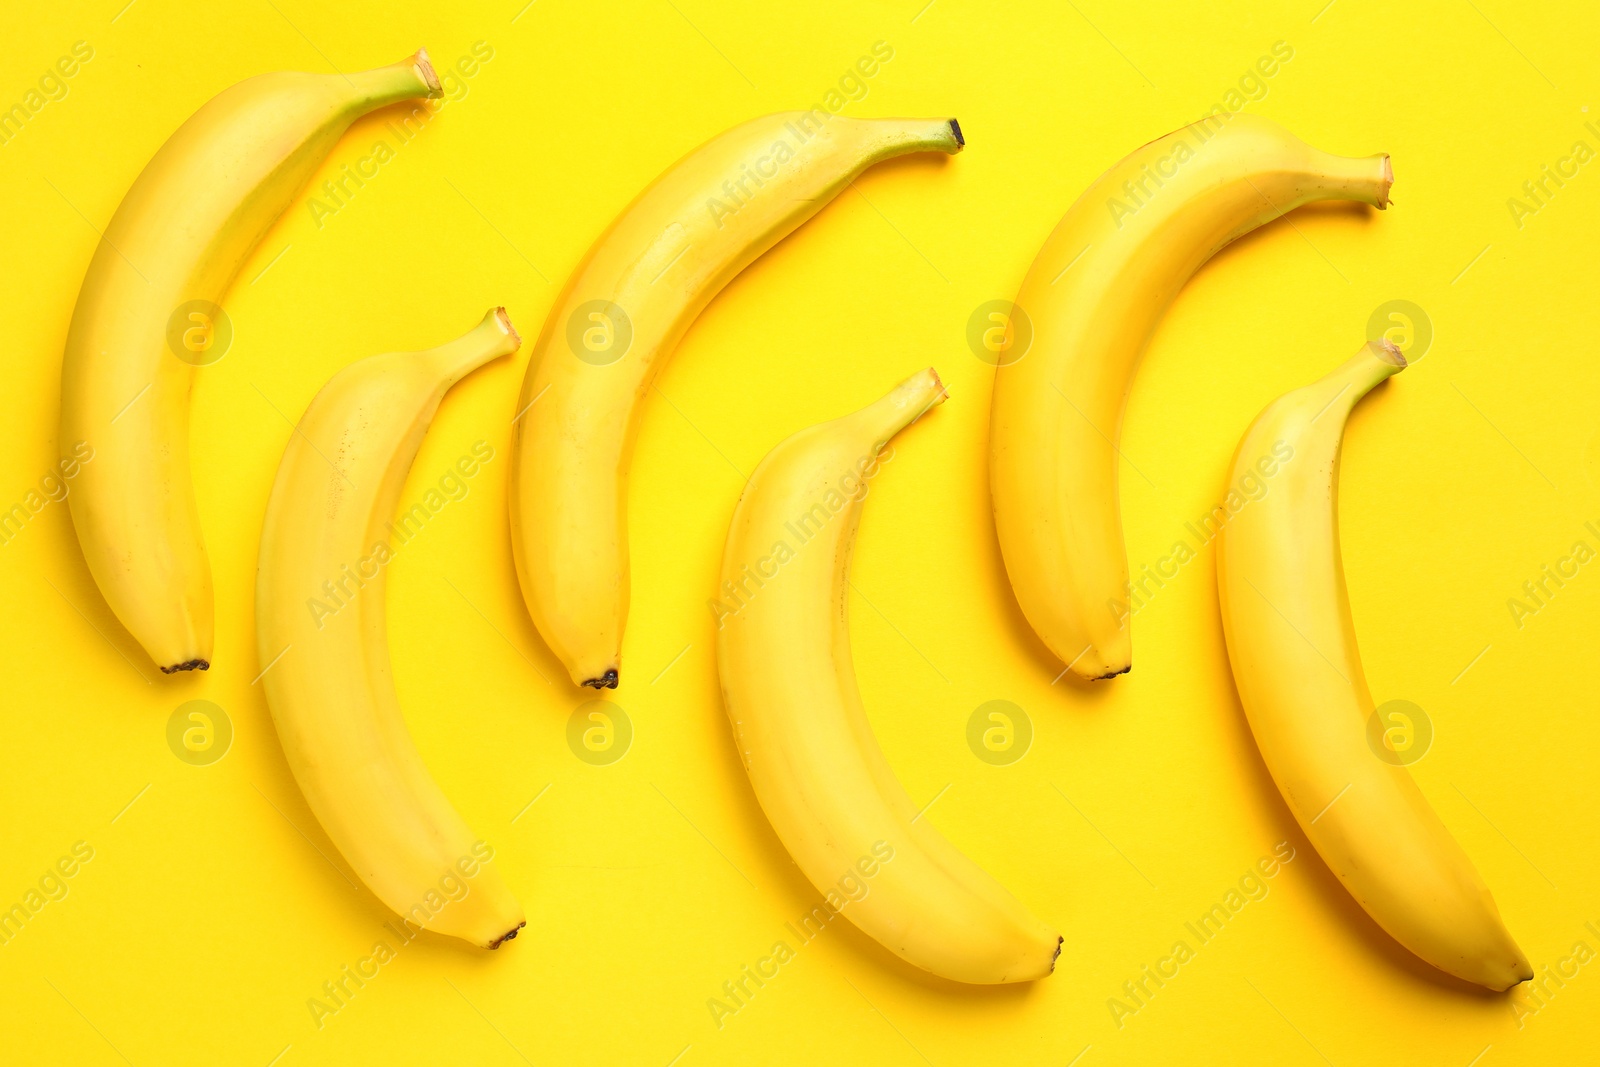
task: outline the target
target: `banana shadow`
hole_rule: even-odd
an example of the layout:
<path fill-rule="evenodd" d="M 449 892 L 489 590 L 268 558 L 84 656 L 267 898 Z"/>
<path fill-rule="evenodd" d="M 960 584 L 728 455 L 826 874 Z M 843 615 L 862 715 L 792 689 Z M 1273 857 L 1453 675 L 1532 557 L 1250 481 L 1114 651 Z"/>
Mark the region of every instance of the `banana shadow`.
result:
<path fill-rule="evenodd" d="M 1113 696 L 1117 679 L 1099 680 L 1086 679 L 1071 671 L 1040 638 L 1026 617 L 1016 597 L 1004 560 L 992 514 L 992 497 L 989 463 L 981 464 L 981 492 L 985 513 L 991 520 L 983 523 L 982 559 L 970 561 L 983 578 L 988 600 L 997 607 L 1000 621 L 1013 646 L 1023 651 L 1042 677 L 1051 679 L 1051 687 L 1073 695 L 1071 699 L 1063 698 L 1063 702 L 1094 707 L 1102 705 Z M 987 455 L 989 444 L 986 432 L 983 449 Z"/>
<path fill-rule="evenodd" d="M 1359 201 L 1347 200 L 1322 200 L 1311 202 L 1294 209 L 1291 214 L 1298 216 L 1320 217 L 1324 216 L 1345 217 L 1351 220 L 1360 220 L 1364 226 L 1375 226 L 1381 224 L 1382 218 L 1394 205 L 1392 201 L 1388 207 L 1380 209 Z"/>
<path fill-rule="evenodd" d="M 1307 860 L 1300 872 L 1312 894 L 1342 928 L 1349 931 L 1371 952 L 1420 985 L 1444 991 L 1478 1003 L 1498 1002 L 1511 992 L 1494 992 L 1441 971 L 1414 955 L 1391 936 L 1365 911 L 1320 857 L 1286 804 L 1257 746 L 1230 670 L 1225 695 L 1240 756 L 1236 770 L 1249 778 L 1260 801 L 1261 810 L 1271 817 L 1276 839 L 1286 840 Z M 1216 648 L 1227 649 L 1217 597 L 1214 554 L 1209 565 L 1212 610 L 1207 621 Z M 1387 402 L 1393 379 L 1376 387 L 1357 407 L 1377 406 Z"/>
<path fill-rule="evenodd" d="M 857 182 L 868 175 L 881 176 L 886 180 L 891 176 L 905 172 L 918 173 L 937 173 L 955 165 L 958 158 L 962 153 L 951 155 L 934 151 L 925 151 L 899 156 L 871 165 L 853 179 L 852 183 Z"/>
<path fill-rule="evenodd" d="M 1344 225 L 1356 225 L 1363 229 L 1371 229 L 1381 225 L 1386 212 L 1357 201 L 1331 200 L 1313 202 L 1301 206 L 1275 220 L 1259 226 L 1242 235 L 1220 249 L 1194 274 L 1196 278 L 1215 264 L 1237 255 L 1248 254 L 1255 244 L 1268 240 L 1282 228 L 1290 227 L 1324 259 L 1328 259 L 1301 227 L 1309 225 L 1316 230 L 1322 229 L 1322 220 L 1337 220 Z M 1328 265 L 1338 272 L 1330 259 Z"/>
<path fill-rule="evenodd" d="M 38 574 L 94 629 L 147 685 L 167 685 L 180 694 L 198 687 L 197 671 L 185 671 L 166 676 L 112 610 L 94 578 L 81 547 L 70 509 L 70 494 L 79 491 L 73 480 L 65 480 L 67 496 L 53 501 L 10 540 L 37 536 L 47 542 L 46 555 L 57 567 L 38 567 Z M 70 315 L 62 315 L 48 337 L 47 350 L 56 354 L 64 351 Z M 41 447 L 37 471 L 55 471 L 58 449 L 52 444 Z M 61 426 L 61 405 L 58 391 L 49 426 Z M 54 378 L 59 382 L 61 360 L 57 359 Z M 87 258 L 78 276 L 87 271 Z M 54 571 L 56 577 L 52 580 L 46 569 Z"/>
<path fill-rule="evenodd" d="M 49 541 L 47 556 L 56 564 L 53 577 L 42 567 L 38 568 L 39 575 L 114 651 L 147 685 L 163 687 L 180 697 L 200 687 L 203 671 L 184 671 L 165 675 L 112 610 L 92 574 L 79 544 L 67 501 L 63 499 L 38 516 L 23 529 L 17 538 L 38 537 Z M 49 524 L 50 529 L 32 529 Z"/>
<path fill-rule="evenodd" d="M 576 685 L 572 680 L 567 668 L 548 646 L 533 621 L 521 592 L 508 525 L 503 522 L 495 525 L 493 546 L 485 546 L 485 554 L 497 561 L 496 573 L 487 587 L 505 594 L 501 599 L 509 600 L 509 608 L 500 614 L 501 623 L 509 627 L 506 638 L 547 685 L 541 688 L 527 687 L 530 693 L 543 693 L 543 698 L 534 702 L 564 717 L 584 701 L 600 698 L 605 691 Z M 525 363 L 514 375 L 513 390 L 519 388 L 526 367 Z M 508 440 L 504 452 L 508 462 L 515 443 Z M 624 671 L 630 665 L 624 662 L 621 667 Z"/>

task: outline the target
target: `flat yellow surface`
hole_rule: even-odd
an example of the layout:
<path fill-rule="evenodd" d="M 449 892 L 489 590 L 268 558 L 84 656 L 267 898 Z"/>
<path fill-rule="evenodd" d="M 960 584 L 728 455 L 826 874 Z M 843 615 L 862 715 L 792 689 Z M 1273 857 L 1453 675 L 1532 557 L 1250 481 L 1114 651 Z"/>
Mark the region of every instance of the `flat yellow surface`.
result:
<path fill-rule="evenodd" d="M 1507 601 L 1600 528 L 1600 362 L 1595 359 L 1600 165 L 1589 161 L 1532 212 L 1506 203 L 1584 142 L 1600 149 L 1600 14 L 1586 4 L 1309 2 L 1254 5 L 987 4 L 964 0 L 768 5 L 681 0 L 352 4 L 103 0 L 18 7 L 0 38 L 0 107 L 24 103 L 30 119 L 0 147 L 0 336 L 6 337 L 0 503 L 22 502 L 54 463 L 62 340 L 97 235 L 152 152 L 201 103 L 237 79 L 275 68 L 362 70 L 426 45 L 441 69 L 483 42 L 493 51 L 419 135 L 402 145 L 380 114 L 351 130 L 316 183 L 391 143 L 378 175 L 330 214 L 301 199 L 264 241 L 229 298 L 234 347 L 198 376 L 193 405 L 194 478 L 218 588 L 216 665 L 205 675 L 162 678 L 111 616 L 88 575 L 64 503 L 47 504 L 0 548 L 5 729 L 0 751 L 0 908 L 21 902 L 31 917 L 0 948 L 0 1059 L 12 1064 L 679 1063 L 1544 1064 L 1592 1058 L 1600 1014 L 1600 966 L 1569 963 L 1577 941 L 1600 951 L 1597 785 L 1600 571 L 1591 564 L 1519 621 Z M 647 181 L 693 146 L 750 115 L 814 104 L 879 40 L 894 50 L 843 113 L 958 115 L 970 145 L 960 157 L 883 165 L 730 285 L 687 336 L 646 407 L 631 488 L 634 598 L 616 699 L 634 728 L 625 758 L 594 767 L 568 748 L 567 718 L 583 700 L 533 631 L 514 582 L 505 511 L 508 429 L 525 354 L 478 373 L 449 395 L 411 474 L 409 504 L 481 439 L 496 455 L 390 568 L 392 650 L 401 700 L 426 761 L 526 902 L 528 930 L 493 955 L 424 935 L 319 1023 L 307 1003 L 385 937 L 386 910 L 350 876 L 296 790 L 259 687 L 251 599 L 266 496 L 293 422 L 334 370 L 364 355 L 442 343 L 502 302 L 529 336 L 588 244 Z M 1351 597 L 1375 699 L 1416 702 L 1437 733 L 1414 775 L 1492 887 L 1509 926 L 1545 978 L 1541 1000 L 1474 993 L 1412 961 L 1359 911 L 1301 837 L 1256 754 L 1226 666 L 1209 547 L 1136 616 L 1132 676 L 1092 687 L 1061 679 L 1013 603 L 989 520 L 984 450 L 992 371 L 964 341 L 973 308 L 1012 296 L 1042 239 L 1087 183 L 1130 149 L 1197 117 L 1245 79 L 1238 102 L 1331 152 L 1394 154 L 1396 206 L 1387 213 L 1303 210 L 1224 251 L 1185 290 L 1158 331 L 1134 386 L 1124 432 L 1123 511 L 1133 567 L 1163 557 L 1219 498 L 1234 444 L 1262 405 L 1348 357 L 1381 304 L 1403 298 L 1424 308 L 1436 335 L 1425 359 L 1360 406 L 1348 432 L 1341 513 Z M 719 1027 L 707 1005 L 817 900 L 756 808 L 719 702 L 708 599 L 743 476 L 789 432 L 860 406 L 929 362 L 949 382 L 952 400 L 905 435 L 867 502 L 855 564 L 854 643 L 863 698 L 888 758 L 929 819 L 1067 937 L 1057 974 L 1029 988 L 968 989 L 917 974 L 845 923 L 834 923 Z M 974 709 L 1013 701 L 1032 722 L 1032 749 L 1007 767 L 980 762 L 965 739 Z M 191 766 L 168 747 L 168 718 L 191 699 L 223 708 L 234 737 L 220 762 Z M 1206 944 L 1186 930 L 1281 841 L 1296 855 Z M 1123 989 L 1183 939 L 1195 958 L 1138 1002 Z M 71 78 L 27 96 L 79 40 L 93 49 Z M 1269 79 L 1246 76 L 1280 40 L 1294 53 Z"/>

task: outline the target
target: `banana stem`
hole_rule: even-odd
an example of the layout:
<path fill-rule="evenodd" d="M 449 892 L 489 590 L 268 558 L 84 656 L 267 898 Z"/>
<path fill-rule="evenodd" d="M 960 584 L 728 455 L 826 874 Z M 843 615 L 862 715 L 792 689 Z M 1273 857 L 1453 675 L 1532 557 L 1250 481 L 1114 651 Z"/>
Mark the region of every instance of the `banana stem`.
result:
<path fill-rule="evenodd" d="M 958 122 L 954 118 L 934 120 L 878 119 L 856 119 L 851 121 L 860 126 L 878 129 L 877 144 L 866 154 L 861 169 L 891 158 L 921 152 L 936 151 L 952 155 L 963 151 L 965 141 Z"/>
<path fill-rule="evenodd" d="M 1336 395 L 1343 416 L 1347 418 L 1357 402 L 1380 383 L 1405 369 L 1408 364 L 1399 349 L 1386 339 L 1367 343 L 1347 362 L 1328 376 L 1324 383 L 1329 386 L 1339 385 Z"/>
<path fill-rule="evenodd" d="M 1345 157 L 1319 152 L 1317 169 L 1323 178 L 1319 199 L 1353 200 L 1366 203 L 1384 211 L 1392 202 L 1389 194 L 1394 181 L 1391 161 L 1388 153 L 1364 157 Z"/>
<path fill-rule="evenodd" d="M 360 114 L 388 104 L 420 97 L 435 98 L 442 96 L 442 86 L 425 48 L 397 63 L 348 75 L 347 80 L 355 87 L 353 106 Z"/>
<path fill-rule="evenodd" d="M 521 341 L 502 306 L 490 310 L 478 326 L 459 338 L 429 351 L 425 354 L 431 367 L 447 388 L 479 367 L 499 357 L 513 353 L 520 347 Z"/>
<path fill-rule="evenodd" d="M 948 398 L 948 393 L 934 368 L 929 367 L 907 378 L 881 399 L 858 412 L 856 416 L 866 427 L 873 431 L 873 439 L 880 448 L 899 432 L 919 419 L 922 415 Z"/>

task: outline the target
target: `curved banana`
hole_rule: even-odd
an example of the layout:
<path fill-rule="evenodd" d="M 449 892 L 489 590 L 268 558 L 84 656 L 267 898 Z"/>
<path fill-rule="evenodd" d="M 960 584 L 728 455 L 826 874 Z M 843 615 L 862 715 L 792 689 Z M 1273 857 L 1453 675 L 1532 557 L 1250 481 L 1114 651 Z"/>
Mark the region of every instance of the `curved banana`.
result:
<path fill-rule="evenodd" d="M 1128 569 L 1122 535 L 1118 489 L 1118 437 L 1132 374 L 1159 319 L 1186 281 L 1216 252 L 1239 236 L 1311 200 L 1347 199 L 1385 207 L 1392 178 L 1388 157 L 1344 158 L 1317 151 L 1266 119 L 1239 114 L 1195 123 L 1140 148 L 1107 171 L 1074 204 L 1043 246 L 1018 292 L 1015 332 L 1024 316 L 1031 321 L 1032 344 L 1008 362 L 1002 351 L 992 399 L 990 468 L 994 515 L 1004 561 L 1020 606 L 1033 628 L 1059 660 L 1085 679 L 1107 679 L 1131 669 Z"/>
<path fill-rule="evenodd" d="M 214 97 L 181 126 L 146 165 L 108 224 L 87 272 L 69 329 L 63 365 L 60 447 L 65 455 L 81 441 L 94 449 L 95 463 L 83 467 L 68 502 L 89 569 L 111 609 L 164 673 L 209 668 L 213 645 L 212 580 L 190 479 L 188 414 L 193 368 L 216 337 L 216 309 L 248 255 L 297 194 L 354 119 L 385 104 L 442 92 L 424 51 L 400 63 L 352 75 L 272 72 L 238 83 Z"/>
<path fill-rule="evenodd" d="M 895 778 L 863 712 L 851 658 L 847 611 L 849 557 L 868 481 L 876 472 L 879 452 L 893 435 L 945 398 L 943 386 L 931 368 L 904 381 L 887 396 L 856 413 L 799 432 L 776 447 L 754 472 L 734 514 L 723 562 L 717 657 L 724 699 L 746 770 L 765 814 L 798 866 L 837 911 L 905 960 L 943 977 L 969 983 L 1021 982 L 1051 974 L 1063 940 L 930 825 Z"/>
<path fill-rule="evenodd" d="M 1222 619 L 1236 686 L 1261 753 L 1290 810 L 1321 857 L 1373 919 L 1406 948 L 1438 969 L 1500 991 L 1533 976 L 1529 963 L 1508 933 L 1488 888 L 1404 767 L 1381 761 L 1368 746 L 1366 730 L 1374 708 L 1357 648 L 1340 555 L 1337 510 L 1338 465 L 1345 423 L 1357 400 L 1406 365 L 1397 348 L 1385 342 L 1366 346 L 1338 370 L 1271 403 L 1245 434 L 1234 459 L 1230 484 L 1273 471 L 1267 494 L 1242 506 L 1222 527 L 1217 567 Z"/>
<path fill-rule="evenodd" d="M 494 854 L 465 824 L 425 768 L 407 729 L 392 682 L 387 636 L 384 568 L 397 547 L 389 544 L 389 528 L 410 467 L 445 392 L 474 368 L 515 351 L 520 342 L 502 308 L 494 310 L 471 333 L 430 351 L 381 355 L 356 362 L 335 375 L 311 401 L 285 451 L 267 508 L 259 559 L 256 612 L 262 681 L 286 758 L 314 814 L 347 861 L 378 898 L 413 924 L 493 949 L 524 925 L 523 910 L 492 866 L 478 866 Z"/>
<path fill-rule="evenodd" d="M 616 688 L 629 597 L 629 563 L 626 521 L 627 473 L 641 402 L 681 337 L 704 307 L 740 271 L 815 214 L 861 171 L 882 160 L 914 152 L 958 152 L 964 143 L 955 120 L 830 118 L 815 111 L 768 115 L 732 128 L 688 154 L 648 186 L 591 247 L 554 304 L 533 350 L 517 407 L 508 494 L 514 558 L 523 596 L 540 634 L 579 685 Z"/>

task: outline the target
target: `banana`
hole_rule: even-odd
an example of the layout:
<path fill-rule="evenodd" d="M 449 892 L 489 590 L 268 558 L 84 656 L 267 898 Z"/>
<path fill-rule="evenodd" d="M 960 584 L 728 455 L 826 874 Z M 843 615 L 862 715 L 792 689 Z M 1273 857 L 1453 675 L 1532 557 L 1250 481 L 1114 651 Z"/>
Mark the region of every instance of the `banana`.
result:
<path fill-rule="evenodd" d="M 493 851 L 475 837 L 430 776 L 406 728 L 394 688 L 387 642 L 384 569 L 392 553 L 388 530 L 410 467 L 445 391 L 478 366 L 516 351 L 520 342 L 502 308 L 494 310 L 471 333 L 433 350 L 376 356 L 354 363 L 335 375 L 313 399 L 284 452 L 267 509 L 260 551 L 256 603 L 258 647 L 268 703 L 289 765 L 314 814 L 350 865 L 380 900 L 416 925 L 493 949 L 524 926 L 523 910 L 492 866 L 479 866 Z"/>
<path fill-rule="evenodd" d="M 916 966 L 955 981 L 986 984 L 1034 980 L 1051 974 L 1063 939 L 928 824 L 895 777 L 871 731 L 854 677 L 848 629 L 848 570 L 857 521 L 880 451 L 896 433 L 946 397 L 941 381 L 931 368 L 904 381 L 887 396 L 856 413 L 799 432 L 774 448 L 752 475 L 733 518 L 722 567 L 722 595 L 712 606 L 718 619 L 717 658 L 724 700 L 741 756 L 761 806 L 795 862 L 835 909 L 893 952 Z M 840 892 L 864 885 L 864 896 Z"/>
<path fill-rule="evenodd" d="M 147 164 L 110 220 L 88 268 L 68 332 L 62 372 L 61 448 L 64 456 L 79 442 L 94 448 L 95 462 L 83 468 L 68 502 L 91 574 L 112 610 L 164 673 L 209 668 L 213 646 L 213 601 L 211 575 L 190 478 L 188 411 L 194 358 L 216 340 L 216 308 L 248 256 L 355 118 L 386 104 L 442 92 L 425 51 L 400 63 L 352 75 L 272 72 L 236 84 L 209 101 L 177 130 Z"/>
<path fill-rule="evenodd" d="M 1128 571 L 1121 526 L 1117 465 L 1122 416 L 1133 372 L 1158 321 L 1185 282 L 1218 250 L 1245 233 L 1309 201 L 1344 198 L 1385 208 L 1393 176 L 1386 154 L 1354 160 L 1313 149 L 1266 119 L 1241 114 L 1203 120 L 1141 147 L 1106 172 L 1075 203 L 1042 247 L 1019 291 L 1006 345 L 1018 343 L 1024 318 L 1032 325 L 1031 345 L 1009 359 L 1003 345 L 992 398 L 990 459 L 992 499 L 999 542 L 1016 597 L 1030 625 L 1059 660 L 1085 679 L 1108 679 L 1131 669 Z"/>
<path fill-rule="evenodd" d="M 1407 365 L 1397 348 L 1384 342 L 1367 345 L 1338 370 L 1270 404 L 1244 435 L 1233 463 L 1230 485 L 1280 464 L 1264 497 L 1248 503 L 1222 526 L 1217 567 L 1221 612 L 1229 655 L 1240 698 L 1263 759 L 1304 833 L 1333 872 L 1375 921 L 1406 948 L 1438 969 L 1497 991 L 1533 977 L 1529 963 L 1506 929 L 1488 888 L 1405 768 L 1382 761 L 1367 747 L 1366 730 L 1374 708 L 1357 647 L 1339 547 L 1337 492 L 1340 449 L 1346 420 L 1359 398 Z"/>
<path fill-rule="evenodd" d="M 645 189 L 588 250 L 557 299 L 534 346 L 516 411 L 508 496 L 513 550 L 520 587 L 536 628 L 578 685 L 616 688 L 629 598 L 629 564 L 626 521 L 627 473 L 641 403 L 679 340 L 704 307 L 740 271 L 816 213 L 867 167 L 893 157 L 920 151 L 958 152 L 964 143 L 957 123 L 943 119 L 859 119 L 791 111 L 758 118 L 726 131 L 682 158 Z"/>

